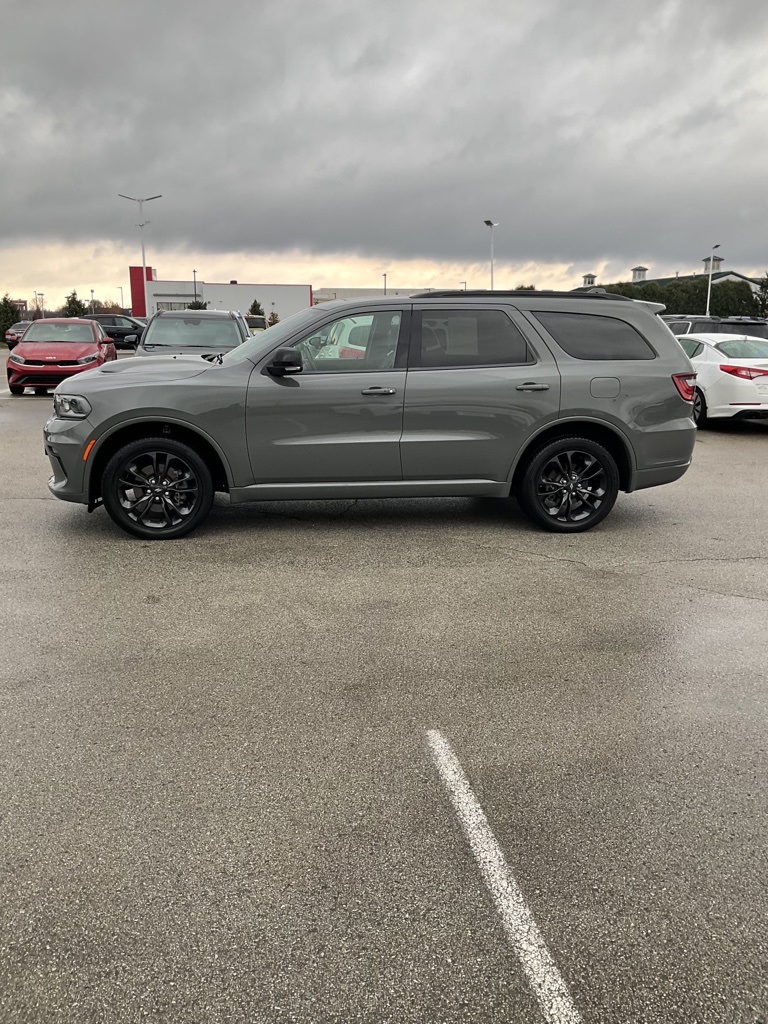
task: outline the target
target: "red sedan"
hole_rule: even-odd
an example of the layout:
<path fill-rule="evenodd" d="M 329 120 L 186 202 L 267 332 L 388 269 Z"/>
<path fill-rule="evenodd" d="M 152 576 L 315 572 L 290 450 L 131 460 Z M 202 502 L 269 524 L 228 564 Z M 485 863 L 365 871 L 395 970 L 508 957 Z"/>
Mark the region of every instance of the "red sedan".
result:
<path fill-rule="evenodd" d="M 36 393 L 42 394 L 75 374 L 117 358 L 114 344 L 97 322 L 71 318 L 52 318 L 35 321 L 27 328 L 22 338 L 9 355 L 7 364 L 8 386 L 12 395 L 22 395 L 25 387 L 33 387 Z"/>

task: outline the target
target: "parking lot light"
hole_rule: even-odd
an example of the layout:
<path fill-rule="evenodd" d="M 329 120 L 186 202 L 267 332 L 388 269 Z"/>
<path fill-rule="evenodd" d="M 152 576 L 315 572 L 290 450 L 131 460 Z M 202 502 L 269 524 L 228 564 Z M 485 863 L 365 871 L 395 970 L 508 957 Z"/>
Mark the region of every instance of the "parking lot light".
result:
<path fill-rule="evenodd" d="M 491 291 L 494 289 L 494 252 L 493 231 L 494 227 L 499 226 L 498 222 L 494 222 L 490 219 L 485 219 L 484 224 L 490 228 L 490 269 Z"/>
<path fill-rule="evenodd" d="M 143 288 L 144 308 L 143 315 L 148 317 L 146 279 L 146 262 L 143 229 L 150 221 L 143 221 L 143 204 L 158 198 L 162 198 L 162 194 L 155 195 L 150 197 L 142 198 L 129 197 L 123 194 L 118 194 L 118 197 L 124 198 L 139 203 L 139 219 L 140 223 L 137 225 L 140 229 L 141 245 L 142 254 Z"/>
<path fill-rule="evenodd" d="M 706 307 L 706 316 L 710 316 L 710 304 L 713 268 L 714 262 L 714 256 L 715 250 L 719 248 L 720 244 L 713 245 L 711 255 L 709 261 L 709 268 L 708 283 Z"/>

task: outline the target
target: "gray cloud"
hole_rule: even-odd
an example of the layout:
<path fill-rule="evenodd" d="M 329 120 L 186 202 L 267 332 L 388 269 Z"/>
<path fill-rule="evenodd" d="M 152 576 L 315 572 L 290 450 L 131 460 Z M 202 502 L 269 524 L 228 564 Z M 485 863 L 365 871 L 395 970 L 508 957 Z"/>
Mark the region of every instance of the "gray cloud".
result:
<path fill-rule="evenodd" d="M 499 260 L 590 263 L 606 259 L 623 268 L 638 260 L 692 267 L 719 240 L 731 266 L 768 265 L 764 230 L 768 206 L 764 177 L 768 115 L 768 8 L 757 0 L 651 0 L 639 6 L 609 0 L 541 0 L 536 4 L 481 0 L 463 9 L 433 0 L 391 0 L 385 5 L 338 0 L 222 3 L 70 0 L 21 4 L 10 3 L 15 36 L 28 44 L 6 49 L 1 68 L 0 234 L 4 245 L 27 240 L 135 241 L 136 211 L 116 194 L 164 196 L 149 209 L 154 249 L 271 252 L 300 248 L 315 254 L 345 252 L 391 259 L 479 260 L 487 250 L 484 217 L 497 219 L 496 249 Z"/>

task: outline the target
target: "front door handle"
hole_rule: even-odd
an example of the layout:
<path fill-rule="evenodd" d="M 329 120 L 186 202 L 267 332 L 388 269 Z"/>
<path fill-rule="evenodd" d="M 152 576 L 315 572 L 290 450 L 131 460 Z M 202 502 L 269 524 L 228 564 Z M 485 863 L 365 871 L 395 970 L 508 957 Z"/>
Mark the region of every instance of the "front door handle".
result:
<path fill-rule="evenodd" d="M 516 386 L 516 390 L 528 392 L 549 390 L 549 385 L 544 383 L 526 382 L 526 383 Z"/>
<path fill-rule="evenodd" d="M 370 395 L 377 396 L 384 395 L 384 396 L 396 394 L 396 389 L 392 388 L 385 388 L 378 386 L 373 386 L 362 390 L 361 395 Z"/>

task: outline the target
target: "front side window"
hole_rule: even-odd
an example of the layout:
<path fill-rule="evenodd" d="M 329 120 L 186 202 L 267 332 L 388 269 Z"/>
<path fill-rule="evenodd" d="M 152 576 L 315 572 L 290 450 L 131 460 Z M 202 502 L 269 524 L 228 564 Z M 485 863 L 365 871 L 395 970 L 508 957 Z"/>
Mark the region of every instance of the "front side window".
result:
<path fill-rule="evenodd" d="M 326 373 L 375 371 L 393 368 L 402 318 L 402 311 L 387 311 L 355 314 L 330 322 L 294 345 L 301 352 L 305 371 Z"/>
<path fill-rule="evenodd" d="M 421 311 L 421 329 L 417 346 L 416 364 L 422 367 L 441 368 L 526 364 L 533 362 L 533 356 L 521 332 L 503 311 L 490 309 L 464 310 L 429 310 Z"/>
<path fill-rule="evenodd" d="M 90 343 L 94 342 L 94 331 L 90 324 L 80 323 L 60 323 L 39 321 L 32 324 L 26 331 L 24 335 L 24 342 L 63 342 Z"/>
<path fill-rule="evenodd" d="M 532 314 L 545 328 L 563 350 L 574 358 L 584 360 L 651 360 L 655 358 L 655 352 L 639 331 L 628 323 L 615 317 L 590 314 L 546 311 Z"/>

